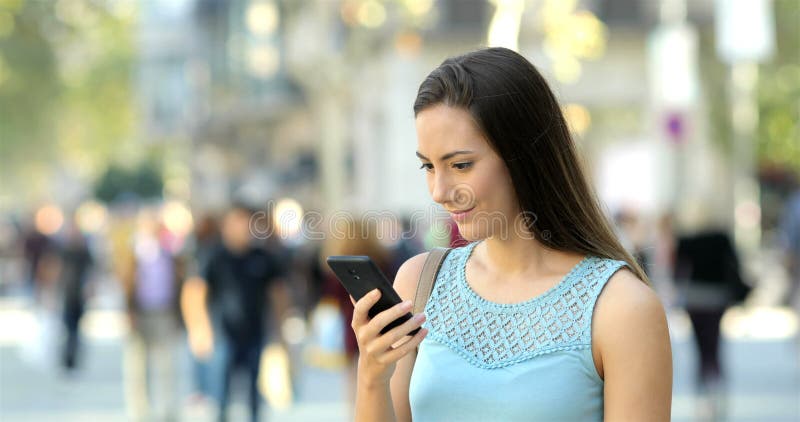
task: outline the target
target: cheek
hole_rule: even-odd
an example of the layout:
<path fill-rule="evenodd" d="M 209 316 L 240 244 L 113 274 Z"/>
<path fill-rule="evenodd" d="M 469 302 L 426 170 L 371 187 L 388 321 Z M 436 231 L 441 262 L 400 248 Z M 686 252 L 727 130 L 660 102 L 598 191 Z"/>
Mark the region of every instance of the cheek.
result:
<path fill-rule="evenodd" d="M 510 176 L 504 166 L 500 165 L 493 169 L 496 176 L 488 180 L 483 180 L 478 188 L 482 194 L 490 198 L 496 207 L 507 209 L 516 207 L 516 196 Z"/>
<path fill-rule="evenodd" d="M 510 178 L 508 178 L 506 183 L 504 184 L 504 188 L 502 189 L 502 193 L 504 200 L 508 205 L 509 209 L 513 210 L 517 210 L 519 206 L 517 197 L 516 192 Z"/>

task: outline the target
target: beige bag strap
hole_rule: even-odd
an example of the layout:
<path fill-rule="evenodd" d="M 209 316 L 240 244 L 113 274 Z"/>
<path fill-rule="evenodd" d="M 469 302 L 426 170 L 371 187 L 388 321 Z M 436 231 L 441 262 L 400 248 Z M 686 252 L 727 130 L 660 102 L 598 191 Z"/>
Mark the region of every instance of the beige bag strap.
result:
<path fill-rule="evenodd" d="M 445 258 L 450 251 L 450 248 L 436 247 L 430 251 L 424 264 L 418 283 L 413 306 L 413 314 L 423 312 L 429 298 L 439 270 Z"/>

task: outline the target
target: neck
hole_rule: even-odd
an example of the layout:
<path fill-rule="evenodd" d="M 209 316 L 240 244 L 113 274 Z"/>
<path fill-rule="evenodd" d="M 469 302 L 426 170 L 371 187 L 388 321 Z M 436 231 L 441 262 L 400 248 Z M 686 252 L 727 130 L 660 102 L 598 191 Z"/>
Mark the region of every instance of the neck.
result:
<path fill-rule="evenodd" d="M 228 250 L 229 251 L 235 255 L 240 255 L 245 252 L 249 249 L 249 244 L 245 244 L 229 242 L 226 242 L 225 245 Z"/>
<path fill-rule="evenodd" d="M 512 236 L 506 239 L 495 237 L 486 238 L 479 246 L 483 247 L 484 266 L 493 273 L 505 278 L 512 279 L 516 277 L 523 277 L 527 279 L 545 277 L 566 272 L 576 264 L 582 257 L 572 253 L 554 250 L 546 247 L 537 240 L 516 236 Z"/>

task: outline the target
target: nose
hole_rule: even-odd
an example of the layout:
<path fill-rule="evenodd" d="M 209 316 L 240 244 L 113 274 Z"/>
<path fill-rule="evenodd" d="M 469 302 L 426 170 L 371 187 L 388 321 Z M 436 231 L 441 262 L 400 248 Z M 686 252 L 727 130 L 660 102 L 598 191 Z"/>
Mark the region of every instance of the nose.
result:
<path fill-rule="evenodd" d="M 429 190 L 432 198 L 436 203 L 443 204 L 449 200 L 450 192 L 450 184 L 445 174 L 438 173 L 429 178 Z"/>

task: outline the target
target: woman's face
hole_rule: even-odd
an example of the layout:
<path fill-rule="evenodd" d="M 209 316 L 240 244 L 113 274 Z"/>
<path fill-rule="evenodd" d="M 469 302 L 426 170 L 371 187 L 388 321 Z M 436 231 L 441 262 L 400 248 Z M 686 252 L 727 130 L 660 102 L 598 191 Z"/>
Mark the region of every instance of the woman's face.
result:
<path fill-rule="evenodd" d="M 509 173 L 503 161 L 491 147 L 467 110 L 443 105 L 437 105 L 421 111 L 416 118 L 416 127 L 418 142 L 417 154 L 425 171 L 429 191 L 433 200 L 442 205 L 456 222 L 462 236 L 470 241 L 496 236 L 507 236 L 514 228 L 520 211 Z"/>

